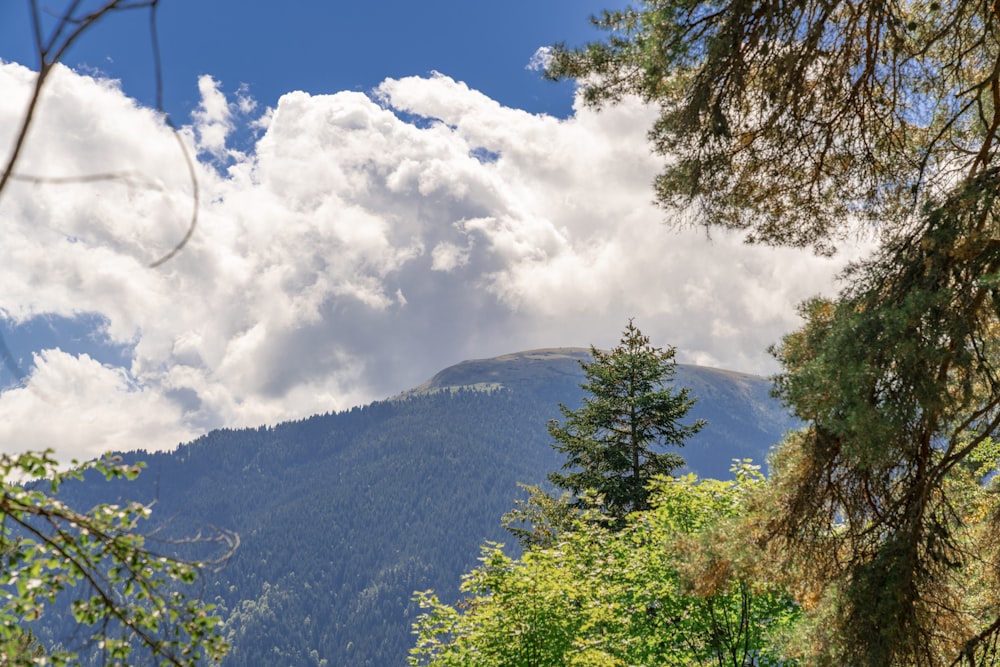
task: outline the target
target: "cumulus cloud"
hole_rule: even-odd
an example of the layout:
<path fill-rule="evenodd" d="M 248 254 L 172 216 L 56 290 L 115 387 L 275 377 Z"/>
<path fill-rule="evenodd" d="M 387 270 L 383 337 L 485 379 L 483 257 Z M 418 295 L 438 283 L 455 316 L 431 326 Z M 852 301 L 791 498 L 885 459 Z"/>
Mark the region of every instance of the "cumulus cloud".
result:
<path fill-rule="evenodd" d="M 202 101 L 192 114 L 197 136 L 197 145 L 200 150 L 208 153 L 217 159 L 222 160 L 228 156 L 226 142 L 227 136 L 234 130 L 233 115 L 230 104 L 220 89 L 220 84 L 209 75 L 199 77 L 198 86 Z M 245 98 L 241 98 L 242 107 L 251 112 L 254 106 L 245 104 Z"/>
<path fill-rule="evenodd" d="M 468 262 L 468 249 L 460 247 L 450 242 L 441 242 L 432 250 L 432 262 L 431 269 L 437 271 L 451 271 L 457 267 L 466 265 Z"/>
<path fill-rule="evenodd" d="M 537 49 L 530 59 L 526 67 L 529 71 L 543 71 L 547 70 L 551 63 L 553 58 L 552 47 L 548 46 L 544 46 Z"/>
<path fill-rule="evenodd" d="M 628 316 L 659 344 L 677 345 L 680 359 L 758 373 L 773 369 L 764 349 L 797 324 L 794 305 L 811 294 L 832 291 L 832 277 L 842 263 L 798 252 L 746 247 L 732 234 L 672 230 L 651 202 L 650 183 L 658 167 L 644 136 L 656 113 L 633 99 L 600 113 L 580 107 L 565 121 L 505 107 L 443 74 L 386 81 L 370 95 L 288 93 L 254 120 L 242 117 L 255 108 L 243 90 L 231 101 L 210 76 L 199 81 L 202 100 L 183 136 L 205 160 L 198 165 L 202 202 L 199 230 L 182 253 L 155 271 L 144 267 L 184 234 L 191 194 L 177 142 L 154 113 L 131 102 L 114 84 L 61 70 L 53 79 L 21 170 L 77 173 L 116 170 L 142 175 L 130 182 L 62 186 L 17 183 L 0 198 L 0 218 L 8 237 L 0 253 L 0 311 L 19 322 L 39 314 L 101 313 L 112 341 L 131 345 L 128 368 L 112 368 L 54 350 L 40 351 L 27 385 L 0 394 L 0 430 L 17 447 L 48 445 L 72 430 L 66 450 L 80 456 L 102 448 L 167 447 L 210 427 L 255 425 L 346 407 L 408 389 L 449 363 L 539 346 L 614 344 Z M 0 146 L 6 146 L 32 74 L 15 64 L 0 65 Z M 240 122 L 262 133 L 251 151 L 235 152 L 225 142 Z M 47 410 L 67 417 L 42 428 L 35 422 Z M 132 426 L 114 430 L 115 415 Z"/>
<path fill-rule="evenodd" d="M 100 364 L 86 355 L 72 356 L 57 350 L 45 350 L 35 356 L 34 370 L 22 386 L 5 391 L 0 397 L 0 439 L 6 450 L 53 448 L 62 460 L 96 458 L 110 449 L 122 449 L 123 443 L 131 443 L 130 449 L 144 448 L 147 443 L 156 443 L 160 447 L 177 445 L 198 435 L 197 431 L 185 426 L 181 407 L 156 388 L 142 386 L 123 369 Z"/>

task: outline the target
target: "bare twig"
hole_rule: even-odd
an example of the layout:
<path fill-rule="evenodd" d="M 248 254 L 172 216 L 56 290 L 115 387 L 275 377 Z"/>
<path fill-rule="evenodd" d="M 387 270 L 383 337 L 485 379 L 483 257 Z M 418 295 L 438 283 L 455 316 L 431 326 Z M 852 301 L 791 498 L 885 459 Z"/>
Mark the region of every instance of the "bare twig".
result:
<path fill-rule="evenodd" d="M 197 226 L 200 201 L 198 181 L 194 161 L 178 129 L 163 109 L 162 67 L 156 18 L 160 0 L 110 0 L 94 11 L 81 15 L 77 15 L 82 0 L 73 0 L 62 15 L 58 16 L 55 26 L 47 41 L 44 36 L 38 0 L 31 0 L 31 16 L 39 70 L 10 154 L 0 176 L 0 197 L 12 179 L 37 183 L 85 183 L 122 178 L 132 181 L 136 178 L 131 172 L 88 174 L 75 176 L 49 177 L 19 174 L 15 170 L 21 158 L 31 128 L 35 119 L 45 85 L 54 67 L 77 40 L 103 18 L 115 12 L 148 8 L 150 16 L 150 41 L 152 46 L 156 87 L 156 106 L 164 123 L 173 133 L 185 162 L 192 190 L 192 210 L 185 234 L 171 250 L 149 264 L 150 268 L 158 267 L 176 256 L 187 244 L 192 237 Z M 16 375 L 24 374 L 12 368 Z"/>

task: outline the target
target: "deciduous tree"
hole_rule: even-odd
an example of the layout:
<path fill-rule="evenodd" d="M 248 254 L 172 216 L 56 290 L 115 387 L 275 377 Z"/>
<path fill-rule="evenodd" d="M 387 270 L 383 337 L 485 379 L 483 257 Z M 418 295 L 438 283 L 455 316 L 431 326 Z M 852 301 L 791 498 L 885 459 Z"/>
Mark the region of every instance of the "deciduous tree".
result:
<path fill-rule="evenodd" d="M 594 666 L 701 666 L 734 667 L 785 664 L 780 638 L 800 612 L 779 587 L 754 584 L 752 574 L 726 552 L 727 521 L 743 512 L 748 495 L 762 483 L 757 470 L 741 463 L 733 481 L 698 480 L 693 476 L 655 479 L 650 509 L 628 515 L 622 528 L 615 532 L 583 513 L 549 547 L 530 547 L 520 559 L 511 559 L 495 546 L 485 547 L 481 565 L 465 577 L 462 588 L 468 597 L 454 607 L 443 603 L 429 591 L 416 596 L 425 610 L 414 625 L 419 639 L 411 652 L 410 665 L 470 667 L 561 665 Z"/>
<path fill-rule="evenodd" d="M 138 524 L 150 515 L 150 507 L 135 503 L 122 506 L 103 504 L 81 513 L 61 502 L 56 494 L 64 483 L 98 473 L 109 479 L 134 477 L 140 471 L 106 457 L 63 472 L 48 454 L 28 454 L 0 456 L 0 479 L 35 478 L 30 483 L 0 482 L 0 661 L 4 665 L 75 664 L 95 659 L 108 664 L 198 665 L 221 658 L 229 647 L 214 630 L 218 620 L 211 614 L 212 606 L 187 596 L 182 589 L 198 577 L 199 565 L 152 551 Z M 56 648 L 31 639 L 28 623 L 58 612 L 64 604 L 78 624 L 77 648 L 64 641 Z M 235 537 L 221 532 L 214 540 L 221 547 L 217 556 L 224 559 L 235 545 Z"/>

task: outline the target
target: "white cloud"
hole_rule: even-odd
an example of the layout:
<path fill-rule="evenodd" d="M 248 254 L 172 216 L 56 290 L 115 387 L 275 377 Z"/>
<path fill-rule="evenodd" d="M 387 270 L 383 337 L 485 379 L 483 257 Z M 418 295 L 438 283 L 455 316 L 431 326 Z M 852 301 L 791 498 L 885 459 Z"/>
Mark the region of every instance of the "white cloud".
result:
<path fill-rule="evenodd" d="M 93 458 L 112 448 L 120 448 L 123 443 L 131 443 L 130 449 L 169 447 L 194 438 L 199 433 L 185 426 L 180 407 L 155 388 L 142 387 L 122 369 L 103 365 L 86 356 L 72 356 L 57 350 L 44 350 L 36 354 L 34 369 L 24 386 L 9 390 L 0 395 L 0 438 L 5 450 L 23 448 L 39 449 L 52 448 L 61 460 Z"/>
<path fill-rule="evenodd" d="M 449 272 L 458 267 L 468 265 L 469 251 L 467 248 L 462 248 L 450 242 L 442 242 L 435 246 L 432 252 L 432 262 L 431 269 L 435 271 L 442 271 Z"/>
<path fill-rule="evenodd" d="M 220 84 L 209 75 L 199 77 L 198 86 L 202 101 L 192 114 L 199 150 L 207 152 L 219 160 L 224 160 L 228 155 L 226 140 L 234 128 L 233 117 L 230 103 L 220 89 Z M 247 103 L 246 98 L 241 96 L 238 103 L 233 105 L 248 113 L 254 109 L 253 105 Z"/>
<path fill-rule="evenodd" d="M 530 71 L 544 71 L 548 69 L 551 64 L 553 57 L 553 51 L 551 46 L 542 46 L 537 49 L 526 66 L 526 69 Z"/>
<path fill-rule="evenodd" d="M 644 134 L 655 113 L 634 100 L 599 113 L 580 107 L 567 121 L 510 109 L 443 75 L 385 81 L 373 97 L 353 92 L 314 96 L 295 91 L 245 125 L 262 133 L 252 153 L 228 149 L 226 139 L 253 105 L 243 90 L 232 103 L 209 76 L 199 80 L 203 100 L 184 136 L 212 162 L 199 165 L 202 205 L 198 231 L 183 252 L 159 269 L 144 268 L 184 234 L 191 199 L 184 161 L 173 137 L 152 112 L 134 105 L 115 85 L 61 71 L 53 79 L 21 170 L 41 172 L 133 171 L 154 188 L 116 183 L 64 186 L 15 184 L 0 198 L 0 221 L 8 235 L 0 253 L 0 311 L 22 320 L 39 313 L 102 313 L 113 341 L 133 343 L 128 371 L 50 351 L 41 356 L 28 387 L 0 393 L 0 412 L 18 447 L 42 445 L 68 430 L 77 455 L 99 446 L 164 448 L 207 427 L 256 425 L 345 407 L 405 390 L 451 362 L 535 347 L 563 345 L 614 345 L 628 316 L 659 344 L 676 344 L 681 360 L 758 372 L 772 370 L 764 349 L 797 324 L 794 305 L 817 291 L 829 292 L 838 263 L 797 252 L 745 247 L 729 233 L 673 232 L 651 202 L 650 183 L 658 167 Z M 0 67 L 0 146 L 6 146 L 31 75 L 14 64 Z M 44 384 L 46 394 L 66 393 L 55 405 L 65 419 L 40 431 L 20 426 L 53 406 L 26 397 Z M 136 410 L 150 410 L 133 428 L 114 431 L 115 414 L 127 422 Z M 96 408 L 85 397 L 100 386 L 111 399 Z"/>

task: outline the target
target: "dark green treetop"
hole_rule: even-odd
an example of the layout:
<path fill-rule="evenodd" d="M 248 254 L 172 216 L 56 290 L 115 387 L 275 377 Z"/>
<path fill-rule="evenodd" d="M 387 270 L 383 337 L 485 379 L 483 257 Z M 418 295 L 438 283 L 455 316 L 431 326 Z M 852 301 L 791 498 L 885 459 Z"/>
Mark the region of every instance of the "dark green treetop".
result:
<path fill-rule="evenodd" d="M 582 495 L 590 491 L 597 494 L 596 502 L 605 513 L 618 520 L 631 511 L 648 509 L 648 484 L 655 476 L 668 474 L 685 463 L 677 453 L 660 451 L 665 446 L 681 447 L 687 438 L 700 430 L 705 422 L 697 421 L 690 425 L 679 424 L 694 403 L 687 389 L 675 391 L 668 385 L 675 371 L 675 348 L 669 347 L 665 350 L 652 346 L 649 339 L 630 320 L 617 347 L 607 353 L 591 346 L 592 362 L 580 362 L 587 380 L 579 386 L 587 392 L 580 409 L 573 411 L 560 403 L 565 422 L 551 421 L 549 427 L 554 449 L 568 456 L 562 469 L 568 472 L 550 474 L 549 479 L 556 485 L 577 495 L 577 504 L 590 504 Z"/>
<path fill-rule="evenodd" d="M 891 235 L 905 229 L 914 210 L 949 191 L 959 179 L 972 177 L 996 165 L 1000 122 L 1000 77 L 997 66 L 1000 14 L 992 3 L 968 0 L 873 2 L 862 0 L 803 0 L 791 3 L 762 0 L 641 0 L 622 10 L 605 12 L 592 20 L 608 38 L 581 48 L 555 47 L 548 76 L 581 80 L 586 101 L 597 106 L 633 94 L 659 106 L 660 116 L 649 132 L 655 149 L 667 158 L 656 184 L 658 199 L 669 206 L 690 204 L 703 213 L 702 224 L 746 230 L 751 241 L 828 249 L 849 230 L 881 230 Z"/>

